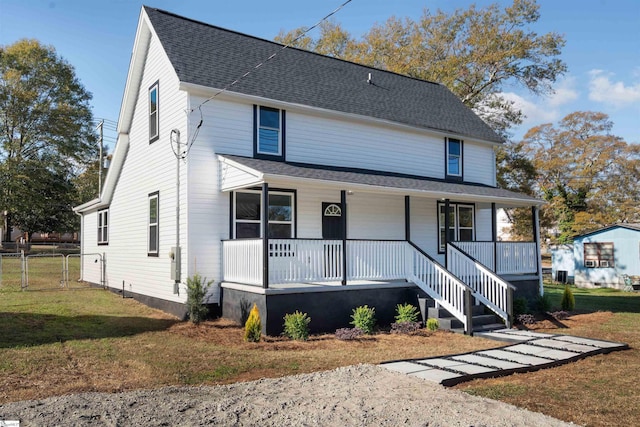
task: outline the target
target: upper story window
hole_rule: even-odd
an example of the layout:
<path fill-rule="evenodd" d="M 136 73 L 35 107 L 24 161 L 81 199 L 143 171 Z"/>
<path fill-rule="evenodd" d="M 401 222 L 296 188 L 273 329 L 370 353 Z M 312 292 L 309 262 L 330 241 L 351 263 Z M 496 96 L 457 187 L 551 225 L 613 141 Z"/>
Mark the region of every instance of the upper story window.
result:
<path fill-rule="evenodd" d="M 601 242 L 593 243 L 584 243 L 584 266 L 590 268 L 607 268 L 614 267 L 614 246 L 613 242 Z"/>
<path fill-rule="evenodd" d="M 463 175 L 462 169 L 463 153 L 463 143 L 461 140 L 450 138 L 446 138 L 446 178 L 455 178 L 462 179 Z"/>
<path fill-rule="evenodd" d="M 233 215 L 234 223 L 234 238 L 260 238 L 262 235 L 262 223 L 261 218 L 262 212 L 260 191 L 248 190 L 234 193 L 234 211 Z M 295 193 L 287 191 L 269 191 L 269 204 L 268 208 L 269 232 L 269 238 L 290 238 L 294 237 L 294 219 Z"/>
<path fill-rule="evenodd" d="M 159 250 L 159 192 L 149 194 L 148 199 L 148 253 L 149 256 L 158 256 Z"/>
<path fill-rule="evenodd" d="M 254 156 L 272 159 L 284 159 L 285 139 L 284 125 L 285 121 L 285 111 L 273 108 L 261 106 L 254 106 Z"/>
<path fill-rule="evenodd" d="M 108 209 L 99 211 L 98 212 L 97 241 L 98 245 L 104 245 L 108 244 Z"/>
<path fill-rule="evenodd" d="M 151 143 L 159 139 L 159 116 L 158 112 L 159 102 L 159 82 L 156 82 L 150 87 L 149 92 L 149 142 Z"/>

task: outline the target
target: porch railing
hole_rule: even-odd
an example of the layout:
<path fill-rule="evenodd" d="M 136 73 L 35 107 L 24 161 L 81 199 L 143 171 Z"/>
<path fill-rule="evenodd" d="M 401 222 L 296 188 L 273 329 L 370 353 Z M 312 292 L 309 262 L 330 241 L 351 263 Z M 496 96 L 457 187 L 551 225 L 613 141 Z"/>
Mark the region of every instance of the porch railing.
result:
<path fill-rule="evenodd" d="M 507 327 L 511 326 L 512 321 L 511 317 L 513 300 L 513 291 L 514 287 L 488 268 L 483 263 L 464 251 L 455 244 L 447 243 L 447 269 L 460 279 L 474 291 L 474 297 L 504 320 Z"/>
<path fill-rule="evenodd" d="M 413 282 L 464 324 L 467 332 L 472 330 L 471 315 L 464 309 L 470 309 L 472 289 L 427 254 L 407 241 L 347 240 L 347 280 L 390 280 L 405 279 Z M 297 282 L 337 282 L 343 280 L 343 240 L 291 239 L 269 239 L 269 285 Z M 223 280 L 254 285 L 262 285 L 263 263 L 263 243 L 261 239 L 223 240 Z"/>
<path fill-rule="evenodd" d="M 535 242 L 484 242 L 480 241 L 470 242 L 462 242 L 458 241 L 453 244 L 499 275 L 510 274 L 520 274 L 537 273 L 537 251 Z"/>

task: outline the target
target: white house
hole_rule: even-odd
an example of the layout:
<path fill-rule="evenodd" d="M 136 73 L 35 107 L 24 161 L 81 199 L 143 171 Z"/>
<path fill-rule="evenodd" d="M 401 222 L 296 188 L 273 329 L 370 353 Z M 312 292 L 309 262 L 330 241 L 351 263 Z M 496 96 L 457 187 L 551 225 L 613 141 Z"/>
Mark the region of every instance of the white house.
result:
<path fill-rule="evenodd" d="M 259 305 L 266 333 L 279 333 L 284 313 L 300 310 L 310 313 L 314 330 L 348 326 L 351 309 L 360 304 L 374 305 L 381 321 L 392 319 L 396 303 L 414 302 L 417 294 L 428 296 L 462 322 L 468 333 L 472 330 L 471 300 L 486 305 L 509 323 L 512 283 L 524 294 L 541 292 L 539 242 L 497 242 L 496 213 L 498 208 L 532 206 L 532 219 L 537 226 L 538 199 L 496 188 L 494 147 L 502 142 L 494 132 L 444 86 L 300 50 L 171 14 L 148 7 L 142 8 L 118 124 L 118 141 L 100 198 L 75 208 L 82 217 L 82 252 L 105 254 L 105 278 L 86 272 L 84 279 L 124 291 L 148 303 L 184 316 L 185 280 L 197 272 L 214 281 L 209 302 L 219 306 L 223 315 L 240 321 L 254 302 Z"/>

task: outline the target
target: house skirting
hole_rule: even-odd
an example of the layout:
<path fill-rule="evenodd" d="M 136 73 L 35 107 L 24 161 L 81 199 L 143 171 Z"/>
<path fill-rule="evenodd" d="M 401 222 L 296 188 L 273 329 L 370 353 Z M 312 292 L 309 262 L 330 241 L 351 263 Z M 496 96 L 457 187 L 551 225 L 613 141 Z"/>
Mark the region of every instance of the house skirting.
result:
<path fill-rule="evenodd" d="M 403 284 L 381 284 L 313 287 L 293 287 L 281 289 L 271 289 L 227 283 L 222 283 L 222 316 L 244 325 L 250 310 L 256 303 L 261 317 L 263 334 L 274 336 L 282 334 L 285 314 L 292 313 L 297 310 L 307 314 L 312 319 L 309 325 L 311 333 L 333 332 L 337 329 L 350 327 L 351 317 L 354 308 L 364 305 L 374 307 L 378 326 L 387 326 L 394 322 L 397 304 L 410 303 L 418 307 L 418 296 L 424 297 L 424 293 L 413 284 L 404 282 Z"/>
<path fill-rule="evenodd" d="M 513 297 L 516 298 L 524 298 L 530 301 L 536 301 L 540 294 L 540 282 L 537 275 L 510 275 L 502 277 L 511 284 L 516 287 Z"/>

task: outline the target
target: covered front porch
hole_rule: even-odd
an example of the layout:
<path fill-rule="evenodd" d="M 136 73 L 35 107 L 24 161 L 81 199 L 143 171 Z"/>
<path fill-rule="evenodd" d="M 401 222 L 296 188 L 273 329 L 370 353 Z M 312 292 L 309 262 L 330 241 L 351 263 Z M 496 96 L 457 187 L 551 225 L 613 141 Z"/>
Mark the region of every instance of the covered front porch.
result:
<path fill-rule="evenodd" d="M 537 231 L 537 200 L 495 188 L 412 178 L 330 170 L 255 159 L 220 156 L 223 177 L 221 190 L 230 192 L 230 239 L 221 242 L 223 316 L 242 319 L 254 302 L 268 316 L 278 313 L 272 323 L 281 329 L 283 313 L 306 310 L 312 318 L 338 318 L 339 327 L 347 327 L 352 308 L 368 303 L 391 322 L 396 304 L 407 302 L 417 305 L 417 296 L 430 298 L 465 324 L 465 330 L 472 332 L 471 305 L 483 303 L 510 325 L 514 287 L 504 275 L 540 280 L 539 243 L 534 239 L 529 242 L 497 242 L 496 209 L 500 206 L 532 206 L 532 223 Z M 329 314 L 338 309 L 342 314 Z"/>

